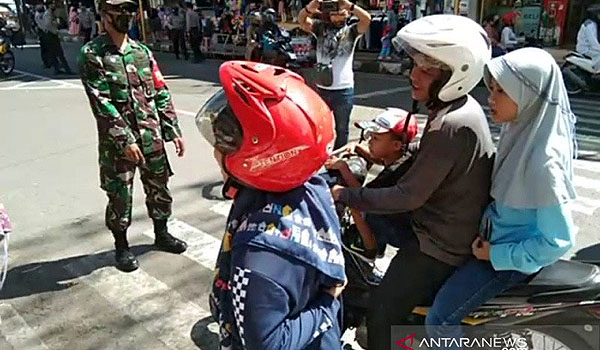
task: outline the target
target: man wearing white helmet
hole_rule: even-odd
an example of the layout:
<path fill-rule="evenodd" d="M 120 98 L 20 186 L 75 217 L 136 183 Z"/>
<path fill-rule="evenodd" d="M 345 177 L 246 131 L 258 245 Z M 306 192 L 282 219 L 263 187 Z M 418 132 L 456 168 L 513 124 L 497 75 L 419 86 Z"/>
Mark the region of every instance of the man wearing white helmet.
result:
<path fill-rule="evenodd" d="M 478 24 L 467 18 L 453 15 L 435 15 L 422 18 L 407 25 L 399 32 L 396 39 L 412 57 L 415 63 L 410 77 L 413 88 L 412 95 L 414 99 L 425 104 L 429 111 L 429 118 L 413 165 L 394 187 L 373 189 L 369 188 L 354 189 L 337 187 L 333 189 L 333 196 L 353 208 L 372 213 L 390 213 L 411 212 L 408 232 L 396 229 L 396 233 L 406 241 L 392 261 L 378 289 L 374 291 L 368 317 L 369 350 L 390 349 L 390 325 L 404 324 L 413 307 L 431 302 L 437 291 L 454 270 L 471 254 L 471 244 L 477 235 L 481 215 L 489 200 L 489 189 L 494 147 L 484 113 L 479 103 L 468 94 L 482 78 L 484 64 L 491 58 L 491 45 L 486 33 Z"/>

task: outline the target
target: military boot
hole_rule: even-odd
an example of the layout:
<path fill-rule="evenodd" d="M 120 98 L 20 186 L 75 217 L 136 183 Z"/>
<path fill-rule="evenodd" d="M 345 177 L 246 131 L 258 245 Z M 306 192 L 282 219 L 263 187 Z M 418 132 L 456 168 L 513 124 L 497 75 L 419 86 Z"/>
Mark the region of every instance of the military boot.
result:
<path fill-rule="evenodd" d="M 115 239 L 115 254 L 116 268 L 124 272 L 131 272 L 137 270 L 139 266 L 138 260 L 135 256 L 129 249 L 128 243 L 126 237 L 126 231 L 113 231 L 113 235 Z"/>
<path fill-rule="evenodd" d="M 181 254 L 187 250 L 187 244 L 183 241 L 171 235 L 168 231 L 167 224 L 167 220 L 153 220 L 154 224 L 155 240 L 154 245 L 159 249 L 168 252 L 177 254 Z"/>

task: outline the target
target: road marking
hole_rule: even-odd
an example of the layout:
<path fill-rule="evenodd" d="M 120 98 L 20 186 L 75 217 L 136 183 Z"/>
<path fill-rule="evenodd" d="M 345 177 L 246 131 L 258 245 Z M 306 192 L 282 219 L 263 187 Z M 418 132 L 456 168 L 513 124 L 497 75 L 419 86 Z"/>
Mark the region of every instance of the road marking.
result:
<path fill-rule="evenodd" d="M 38 44 L 28 44 L 24 45 L 19 45 L 18 48 L 21 49 L 21 48 L 26 49 L 36 48 L 40 48 L 40 45 Z"/>
<path fill-rule="evenodd" d="M 27 323 L 11 305 L 7 304 L 0 304 L 0 315 L 1 319 L 0 332 L 12 347 L 17 350 L 23 349 L 32 350 L 47 350 L 49 349 L 37 335 L 36 331 L 30 327 Z"/>
<path fill-rule="evenodd" d="M 85 275 L 76 279 L 91 287 L 101 294 L 109 303 L 123 314 L 134 319 L 137 323 L 162 342 L 170 349 L 193 349 L 197 348 L 190 337 L 190 331 L 198 320 L 208 317 L 210 313 L 198 305 L 186 299 L 169 286 L 140 269 L 130 273 L 123 273 L 112 267 L 112 261 L 92 261 L 112 259 L 111 254 L 97 254 L 85 259 L 80 259 L 64 267 L 75 275 Z M 97 266 L 110 266 L 98 269 Z"/>
<path fill-rule="evenodd" d="M 591 216 L 593 215 L 596 209 L 600 208 L 600 200 L 579 196 L 570 204 L 572 209 L 572 210 L 581 213 Z"/>
<path fill-rule="evenodd" d="M 220 202 L 212 206 L 211 206 L 210 210 L 219 215 L 226 217 L 228 216 L 232 205 L 232 201 L 220 201 Z"/>
<path fill-rule="evenodd" d="M 581 160 L 576 160 L 574 163 L 574 167 L 578 169 L 594 172 L 600 173 L 600 162 L 589 161 Z"/>
<path fill-rule="evenodd" d="M 591 179 L 583 176 L 579 176 L 575 175 L 574 178 L 575 186 L 578 187 L 587 189 L 591 189 L 600 191 L 600 180 Z"/>
<path fill-rule="evenodd" d="M 178 109 L 175 111 L 179 114 L 182 114 L 188 116 L 195 117 L 197 113 L 195 113 L 188 111 L 180 109 Z"/>
<path fill-rule="evenodd" d="M 173 218 L 168 224 L 169 232 L 176 237 L 185 241 L 188 245 L 188 249 L 182 255 L 196 262 L 202 266 L 210 270 L 214 270 L 221 244 L 221 240 L 182 221 Z M 147 230 L 143 234 L 154 239 L 154 234 L 152 230 Z"/>
<path fill-rule="evenodd" d="M 354 99 L 365 99 L 380 96 L 392 94 L 400 92 L 403 92 L 411 90 L 413 88 L 410 86 L 403 86 L 405 87 L 401 87 L 383 90 L 360 94 L 354 96 Z"/>

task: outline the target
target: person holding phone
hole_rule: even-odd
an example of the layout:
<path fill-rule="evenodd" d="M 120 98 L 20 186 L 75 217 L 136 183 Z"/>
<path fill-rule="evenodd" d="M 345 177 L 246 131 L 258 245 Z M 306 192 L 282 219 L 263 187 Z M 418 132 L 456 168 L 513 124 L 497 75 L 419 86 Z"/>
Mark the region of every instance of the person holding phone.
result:
<path fill-rule="evenodd" d="M 359 6 L 347 0 L 327 1 L 312 0 L 305 8 L 300 11 L 299 18 L 299 23 L 302 29 L 314 35 L 317 40 L 317 47 L 316 84 L 320 95 L 327 103 L 334 113 L 336 125 L 336 140 L 333 148 L 337 149 L 345 145 L 348 141 L 350 115 L 353 107 L 354 87 L 353 62 L 354 51 L 359 38 L 369 27 L 371 20 L 370 14 Z M 351 16 L 355 16 L 360 20 L 356 23 L 348 24 L 347 20 Z"/>

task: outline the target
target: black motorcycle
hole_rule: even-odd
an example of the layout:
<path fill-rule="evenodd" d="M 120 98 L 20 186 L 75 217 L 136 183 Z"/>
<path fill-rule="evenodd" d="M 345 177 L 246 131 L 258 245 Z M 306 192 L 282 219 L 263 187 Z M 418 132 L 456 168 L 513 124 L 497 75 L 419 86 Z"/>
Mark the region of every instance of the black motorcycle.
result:
<path fill-rule="evenodd" d="M 591 350 L 599 347 L 600 333 L 597 326 L 600 322 L 600 260 L 584 262 L 560 260 L 530 277 L 527 281 L 499 295 L 471 313 L 464 321 L 466 335 L 510 339 L 519 343 L 519 350 L 552 350 L 556 349 L 569 350 Z M 373 263 L 361 257 L 345 246 L 344 250 L 345 266 L 348 283 L 343 293 L 344 327 L 357 329 L 357 341 L 362 345 L 366 344 L 366 315 L 371 292 L 378 287 L 383 275 Z M 337 206 L 342 232 L 342 242 L 353 241 L 358 234 L 347 208 Z M 353 156 L 347 159 L 351 164 L 350 168 L 359 178 L 365 176 L 367 163 L 358 156 Z M 414 308 L 411 322 L 415 325 L 423 325 L 429 304 Z M 332 172 L 325 174 L 330 185 L 341 182 Z"/>
<path fill-rule="evenodd" d="M 2 27 L 0 30 L 0 74 L 7 76 L 7 75 L 11 74 L 15 67 L 15 58 L 14 54 L 11 49 L 11 40 L 13 32 L 10 28 Z"/>
<path fill-rule="evenodd" d="M 254 49 L 254 51 L 251 56 L 253 61 L 270 64 L 293 70 L 297 70 L 300 66 L 297 62 L 297 57 L 291 44 L 291 38 L 289 32 L 280 29 L 276 31 L 269 29 L 256 34 L 259 36 L 256 41 L 260 44 Z"/>

